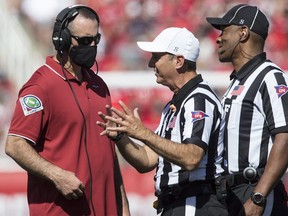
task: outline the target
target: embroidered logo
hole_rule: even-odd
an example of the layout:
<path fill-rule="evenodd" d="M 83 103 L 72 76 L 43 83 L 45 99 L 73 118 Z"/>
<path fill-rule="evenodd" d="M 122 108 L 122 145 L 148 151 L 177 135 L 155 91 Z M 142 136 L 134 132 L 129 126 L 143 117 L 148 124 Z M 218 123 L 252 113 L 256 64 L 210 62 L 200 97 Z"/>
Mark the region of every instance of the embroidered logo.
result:
<path fill-rule="evenodd" d="M 192 122 L 193 122 L 203 119 L 210 116 L 207 115 L 207 114 L 202 111 L 193 111 L 191 112 L 192 114 L 192 120 L 193 118 Z"/>
<path fill-rule="evenodd" d="M 237 87 L 236 85 L 231 93 L 231 95 L 235 95 L 236 96 L 240 95 L 244 88 L 244 86 L 242 85 L 237 85 Z"/>
<path fill-rule="evenodd" d="M 23 97 L 22 97 L 19 99 L 24 115 L 27 116 L 34 113 L 44 109 L 42 105 L 42 104 L 41 100 L 37 97 L 33 95 L 27 95 Z"/>
<path fill-rule="evenodd" d="M 282 97 L 284 95 L 288 92 L 288 87 L 284 85 L 280 85 L 278 86 L 274 86 L 276 90 L 277 95 L 278 93 L 278 98 Z"/>

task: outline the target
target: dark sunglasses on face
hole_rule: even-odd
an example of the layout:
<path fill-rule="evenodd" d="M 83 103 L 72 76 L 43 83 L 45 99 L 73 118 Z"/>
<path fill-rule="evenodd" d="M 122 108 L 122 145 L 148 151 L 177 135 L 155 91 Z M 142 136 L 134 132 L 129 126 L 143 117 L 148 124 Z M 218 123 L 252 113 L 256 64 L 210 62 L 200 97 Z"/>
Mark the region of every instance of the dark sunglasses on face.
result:
<path fill-rule="evenodd" d="M 79 46 L 88 46 L 92 44 L 92 42 L 95 42 L 95 46 L 96 45 L 100 42 L 101 36 L 101 34 L 99 33 L 97 33 L 96 36 L 88 36 L 80 37 L 73 35 L 70 36 L 75 39 L 77 42 Z"/>

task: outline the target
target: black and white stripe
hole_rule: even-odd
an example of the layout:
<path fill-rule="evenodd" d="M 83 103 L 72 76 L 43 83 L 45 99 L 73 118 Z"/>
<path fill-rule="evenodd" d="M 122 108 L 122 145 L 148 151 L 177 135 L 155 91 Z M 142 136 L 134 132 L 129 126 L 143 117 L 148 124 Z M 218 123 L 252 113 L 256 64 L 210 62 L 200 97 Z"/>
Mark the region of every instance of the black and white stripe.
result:
<path fill-rule="evenodd" d="M 227 169 L 230 173 L 242 171 L 248 166 L 252 166 L 256 168 L 261 168 L 265 167 L 269 154 L 273 144 L 273 135 L 282 132 L 288 132 L 288 96 L 287 91 L 288 77 L 280 68 L 268 60 L 259 61 L 258 66 L 254 64 L 242 71 L 243 76 L 234 77 L 228 89 L 224 95 L 222 101 L 225 112 L 225 127 L 224 134 L 225 154 L 225 164 Z M 280 95 L 275 88 L 282 85 L 284 89 L 284 94 Z M 236 86 L 243 88 L 241 92 L 232 93 Z"/>
<path fill-rule="evenodd" d="M 196 80 L 198 80 L 195 85 L 188 84 L 189 86 L 185 95 L 179 99 L 176 103 L 177 110 L 174 113 L 170 108 L 170 103 L 167 104 L 163 110 L 159 126 L 156 131 L 157 134 L 168 139 L 178 143 L 181 145 L 189 143 L 192 143 L 201 147 L 205 150 L 206 153 L 198 168 L 192 171 L 188 171 L 177 165 L 173 164 L 161 157 L 160 156 L 155 179 L 156 192 L 161 191 L 169 185 L 177 184 L 197 180 L 211 180 L 224 170 L 221 167 L 222 158 L 220 156 L 223 151 L 223 143 L 219 139 L 221 121 L 223 113 L 220 102 L 213 90 L 203 81 L 200 75 L 198 75 Z M 196 111 L 207 116 L 198 120 L 192 117 L 192 112 Z"/>

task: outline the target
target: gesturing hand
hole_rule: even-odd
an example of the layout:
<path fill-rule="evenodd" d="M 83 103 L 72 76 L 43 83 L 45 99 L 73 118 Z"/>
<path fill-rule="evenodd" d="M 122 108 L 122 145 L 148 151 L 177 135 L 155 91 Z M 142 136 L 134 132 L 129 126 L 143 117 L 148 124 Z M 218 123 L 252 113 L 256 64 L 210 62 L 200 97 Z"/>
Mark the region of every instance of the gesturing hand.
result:
<path fill-rule="evenodd" d="M 107 115 L 103 114 L 102 112 L 98 112 L 98 114 L 101 118 L 103 121 L 104 122 L 97 121 L 96 124 L 100 126 L 104 129 L 103 132 L 100 133 L 101 136 L 105 135 L 109 137 L 110 138 L 115 138 L 117 136 L 118 132 L 116 131 L 108 131 L 107 128 L 110 127 L 114 127 L 117 125 L 114 122 L 107 120 L 106 116 L 112 116 L 111 107 L 108 105 L 106 105 L 106 111 Z"/>
<path fill-rule="evenodd" d="M 113 125 L 111 124 L 107 124 L 105 129 L 109 134 L 113 132 L 123 132 L 127 134 L 129 136 L 138 139 L 142 137 L 148 129 L 145 128 L 141 121 L 140 117 L 138 113 L 138 108 L 134 108 L 133 112 L 121 101 L 119 101 L 119 105 L 120 105 L 123 111 L 121 111 L 113 107 L 110 108 L 111 111 L 117 115 L 117 117 L 112 117 L 112 115 L 109 115 L 105 116 L 105 120 L 107 120 L 107 122 L 112 122 L 115 124 Z"/>

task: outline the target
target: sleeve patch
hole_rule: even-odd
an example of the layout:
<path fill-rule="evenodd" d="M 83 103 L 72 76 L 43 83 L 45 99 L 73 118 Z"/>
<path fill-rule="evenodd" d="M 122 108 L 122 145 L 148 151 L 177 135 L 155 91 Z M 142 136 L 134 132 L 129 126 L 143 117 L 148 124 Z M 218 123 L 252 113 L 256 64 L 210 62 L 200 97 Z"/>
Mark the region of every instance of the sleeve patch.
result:
<path fill-rule="evenodd" d="M 278 98 L 279 98 L 286 94 L 288 91 L 288 87 L 284 85 L 278 85 L 280 86 L 275 86 L 276 94 L 277 92 Z"/>
<path fill-rule="evenodd" d="M 204 119 L 205 118 L 210 116 L 208 115 L 202 111 L 193 111 L 191 112 L 192 116 L 192 122 L 193 122 Z"/>
<path fill-rule="evenodd" d="M 33 95 L 27 95 L 23 97 L 22 97 L 19 99 L 24 115 L 27 116 L 37 112 L 44 109 L 44 106 L 43 108 L 41 100 L 37 97 Z"/>

